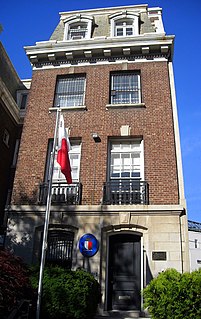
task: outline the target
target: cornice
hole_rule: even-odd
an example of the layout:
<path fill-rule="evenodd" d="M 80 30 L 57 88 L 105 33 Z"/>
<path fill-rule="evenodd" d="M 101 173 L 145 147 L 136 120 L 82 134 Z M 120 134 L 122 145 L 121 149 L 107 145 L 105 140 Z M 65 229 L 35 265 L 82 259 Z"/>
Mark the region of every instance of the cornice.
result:
<path fill-rule="evenodd" d="M 64 63 L 70 64 L 82 62 L 87 60 L 91 63 L 100 60 L 122 59 L 126 57 L 133 60 L 140 58 L 152 58 L 156 56 L 165 57 L 172 61 L 174 40 L 174 36 L 165 36 L 165 34 L 147 34 L 139 36 L 117 38 L 105 37 L 101 37 L 76 41 L 54 41 L 36 42 L 36 46 L 28 46 L 24 48 L 28 57 L 33 66 L 38 66 L 51 64 Z"/>
<path fill-rule="evenodd" d="M 22 124 L 22 118 L 20 118 L 20 111 L 17 105 L 17 104 L 11 95 L 6 86 L 2 80 L 0 77 L 0 101 L 4 102 L 2 103 L 4 107 L 6 110 L 14 120 L 17 124 Z"/>

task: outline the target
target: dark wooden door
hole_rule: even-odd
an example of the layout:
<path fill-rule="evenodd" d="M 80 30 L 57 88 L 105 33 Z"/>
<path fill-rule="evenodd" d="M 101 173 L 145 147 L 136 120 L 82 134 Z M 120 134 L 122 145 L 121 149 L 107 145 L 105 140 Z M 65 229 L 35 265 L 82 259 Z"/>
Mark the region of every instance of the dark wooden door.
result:
<path fill-rule="evenodd" d="M 108 276 L 108 310 L 140 310 L 140 298 L 141 276 L 141 253 L 140 236 L 129 234 L 118 234 L 110 237 L 109 242 L 109 253 Z"/>

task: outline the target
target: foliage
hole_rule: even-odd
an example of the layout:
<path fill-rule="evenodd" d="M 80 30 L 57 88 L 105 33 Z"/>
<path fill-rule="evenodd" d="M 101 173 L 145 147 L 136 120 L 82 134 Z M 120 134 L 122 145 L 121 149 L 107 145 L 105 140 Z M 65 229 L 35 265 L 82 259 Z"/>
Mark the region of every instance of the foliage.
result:
<path fill-rule="evenodd" d="M 147 287 L 143 290 L 143 294 L 145 302 L 144 306 L 147 307 L 152 319 L 190 319 L 201 318 L 201 269 L 197 271 L 190 273 L 185 273 L 181 274 L 174 269 L 169 269 L 157 275 L 159 277 L 154 278 Z"/>
<path fill-rule="evenodd" d="M 32 292 L 33 292 L 29 278 L 29 274 L 28 269 L 25 265 L 20 258 L 13 255 L 9 251 L 0 250 L 0 318 L 6 318 L 13 307 L 18 305 L 19 301 L 23 299 L 32 299 Z"/>
<path fill-rule="evenodd" d="M 59 319 L 63 318 L 68 319 L 87 319 L 92 318 L 96 311 L 98 303 L 100 299 L 100 287 L 98 283 L 92 275 L 83 270 L 72 271 L 64 269 L 60 267 L 56 266 L 49 266 L 44 269 L 43 283 L 42 300 L 42 305 L 41 312 L 42 318 L 55 319 L 53 318 Z M 32 285 L 36 290 L 38 283 L 38 271 L 34 271 L 32 278 Z"/>

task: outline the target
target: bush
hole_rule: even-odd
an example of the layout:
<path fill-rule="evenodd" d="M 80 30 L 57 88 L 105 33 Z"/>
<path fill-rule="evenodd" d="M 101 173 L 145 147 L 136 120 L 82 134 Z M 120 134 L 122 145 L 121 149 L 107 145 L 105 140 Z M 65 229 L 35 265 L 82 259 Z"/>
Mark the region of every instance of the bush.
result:
<path fill-rule="evenodd" d="M 43 282 L 42 298 L 41 317 L 51 319 L 59 319 L 63 318 L 68 319 L 89 319 L 93 317 L 96 311 L 98 303 L 100 299 L 100 287 L 98 283 L 92 275 L 83 270 L 72 271 L 64 269 L 60 267 L 54 266 L 45 267 L 44 271 Z M 32 283 L 34 288 L 37 289 L 38 283 L 38 270 L 32 277 Z"/>
<path fill-rule="evenodd" d="M 154 278 L 150 283 L 143 291 L 143 296 L 145 301 L 144 306 L 149 308 L 148 310 L 152 317 L 152 319 L 182 319 L 186 318 L 190 319 L 201 318 L 201 269 L 197 271 L 190 273 L 185 273 L 181 274 L 174 269 L 169 269 L 157 275 L 159 277 Z"/>
<path fill-rule="evenodd" d="M 32 294 L 33 292 L 29 278 L 29 274 L 27 266 L 24 264 L 20 258 L 13 255 L 7 251 L 0 250 L 0 318 L 7 318 L 8 315 L 13 307 L 17 306 L 21 299 L 32 299 L 33 295 Z"/>

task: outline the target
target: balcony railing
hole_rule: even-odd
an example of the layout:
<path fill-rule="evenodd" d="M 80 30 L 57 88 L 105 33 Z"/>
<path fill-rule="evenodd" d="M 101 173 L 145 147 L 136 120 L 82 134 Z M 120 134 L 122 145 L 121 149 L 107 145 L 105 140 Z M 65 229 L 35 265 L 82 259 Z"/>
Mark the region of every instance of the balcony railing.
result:
<path fill-rule="evenodd" d="M 63 203 L 69 205 L 77 205 L 81 204 L 82 188 L 82 187 L 81 183 L 77 183 L 69 184 L 59 182 L 57 183 L 52 183 L 52 204 L 59 204 Z M 48 183 L 44 183 L 40 185 L 39 200 L 39 204 L 45 205 L 47 200 L 48 190 Z"/>
<path fill-rule="evenodd" d="M 125 205 L 140 204 L 144 204 L 144 205 L 149 203 L 148 184 L 147 182 L 143 181 L 127 179 L 123 179 L 121 180 L 114 180 L 104 183 L 103 190 L 103 204 L 110 205 Z"/>

